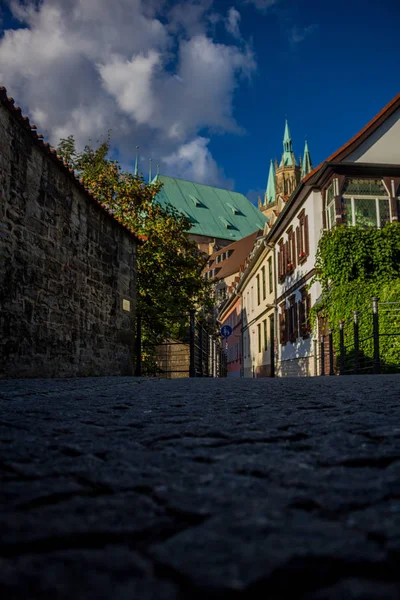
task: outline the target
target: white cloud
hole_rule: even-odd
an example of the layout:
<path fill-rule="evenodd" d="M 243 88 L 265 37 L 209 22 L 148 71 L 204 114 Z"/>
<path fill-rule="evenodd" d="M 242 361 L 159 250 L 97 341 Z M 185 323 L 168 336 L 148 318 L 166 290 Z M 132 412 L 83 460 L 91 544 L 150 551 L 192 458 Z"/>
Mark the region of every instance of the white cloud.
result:
<path fill-rule="evenodd" d="M 164 163 L 173 169 L 177 177 L 185 179 L 191 178 L 196 182 L 206 182 L 211 180 L 215 184 L 224 183 L 225 186 L 231 187 L 232 182 L 227 181 L 223 173 L 212 156 L 208 146 L 210 139 L 199 136 L 186 144 L 180 146 L 176 152 L 168 156 L 164 157 Z"/>
<path fill-rule="evenodd" d="M 241 130 L 234 117 L 234 92 L 240 81 L 251 76 L 256 67 L 253 53 L 242 41 L 229 44 L 217 43 L 214 33 L 216 23 L 222 18 L 212 11 L 212 0 L 199 0 L 177 5 L 171 10 L 165 0 L 41 0 L 12 0 L 10 7 L 14 16 L 22 22 L 24 28 L 6 31 L 0 41 L 0 81 L 55 145 L 61 136 L 74 135 L 79 145 L 104 137 L 108 129 L 112 128 L 112 141 L 119 149 L 124 165 L 134 158 L 136 144 L 140 145 L 142 156 L 164 157 L 171 174 L 179 169 L 177 158 L 184 160 L 186 176 L 211 183 L 222 182 L 222 176 L 204 141 L 203 132 L 237 132 Z M 238 31 L 239 13 L 232 7 L 230 21 L 233 33 Z M 202 170 L 199 164 L 208 165 Z"/>
<path fill-rule="evenodd" d="M 114 95 L 121 110 L 129 114 L 140 124 L 146 124 L 150 123 L 155 111 L 156 105 L 156 101 L 152 87 L 152 81 L 155 76 L 156 68 L 160 63 L 160 54 L 152 50 L 145 56 L 140 54 L 130 60 L 124 60 L 120 57 L 110 58 L 108 64 L 103 65 L 99 65 L 98 69 L 105 89 L 112 95 Z"/>
<path fill-rule="evenodd" d="M 240 32 L 239 25 L 241 17 L 240 13 L 233 7 L 231 7 L 228 12 L 226 20 L 226 28 L 228 32 L 233 36 L 237 38 L 241 38 Z"/>

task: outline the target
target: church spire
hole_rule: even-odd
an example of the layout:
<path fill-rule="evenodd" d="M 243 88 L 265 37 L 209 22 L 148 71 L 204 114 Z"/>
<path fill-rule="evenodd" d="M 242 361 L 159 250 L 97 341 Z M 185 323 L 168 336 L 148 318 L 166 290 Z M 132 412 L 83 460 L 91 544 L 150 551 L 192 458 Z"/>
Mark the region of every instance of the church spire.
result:
<path fill-rule="evenodd" d="M 283 148 L 284 150 L 281 161 L 280 166 L 297 166 L 296 159 L 293 152 L 293 148 L 291 136 L 287 118 L 285 121 L 285 126 L 283 144 Z"/>
<path fill-rule="evenodd" d="M 136 146 L 136 153 L 135 168 L 134 173 L 135 177 L 138 177 L 138 165 L 139 161 L 138 152 L 139 146 Z"/>
<path fill-rule="evenodd" d="M 292 152 L 292 141 L 289 128 L 288 121 L 286 118 L 285 123 L 285 127 L 283 143 L 284 151 Z"/>
<path fill-rule="evenodd" d="M 267 186 L 265 195 L 264 206 L 275 202 L 276 198 L 275 177 L 275 170 L 273 160 L 270 161 L 270 166 Z"/>
<path fill-rule="evenodd" d="M 302 169 L 301 176 L 304 177 L 312 170 L 312 165 L 310 153 L 308 147 L 308 143 L 306 139 L 305 143 L 303 160 L 302 165 Z"/>

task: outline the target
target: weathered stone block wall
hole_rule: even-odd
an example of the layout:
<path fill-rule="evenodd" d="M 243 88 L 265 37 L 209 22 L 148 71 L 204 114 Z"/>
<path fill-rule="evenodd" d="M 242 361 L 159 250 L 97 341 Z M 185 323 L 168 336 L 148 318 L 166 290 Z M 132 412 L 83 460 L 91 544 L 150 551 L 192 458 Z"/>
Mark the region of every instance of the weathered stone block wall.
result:
<path fill-rule="evenodd" d="M 7 108 L 0 104 L 0 377 L 52 377 L 131 374 L 133 369 L 134 317 L 136 287 L 136 239 L 87 195 L 62 166 L 35 143 L 32 135 Z M 130 302 L 130 312 L 123 309 L 129 305 L 123 300 Z"/>

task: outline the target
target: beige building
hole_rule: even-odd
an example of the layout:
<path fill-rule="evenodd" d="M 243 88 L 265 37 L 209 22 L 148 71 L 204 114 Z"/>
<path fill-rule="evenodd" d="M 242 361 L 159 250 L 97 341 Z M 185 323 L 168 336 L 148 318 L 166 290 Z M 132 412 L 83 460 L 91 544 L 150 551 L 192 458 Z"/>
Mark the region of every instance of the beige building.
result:
<path fill-rule="evenodd" d="M 264 236 L 255 243 L 235 290 L 241 299 L 242 342 L 242 376 L 247 377 L 268 377 L 274 375 L 274 349 L 275 327 L 275 306 L 274 301 L 275 287 L 274 272 L 275 274 L 273 250 L 265 242 Z"/>

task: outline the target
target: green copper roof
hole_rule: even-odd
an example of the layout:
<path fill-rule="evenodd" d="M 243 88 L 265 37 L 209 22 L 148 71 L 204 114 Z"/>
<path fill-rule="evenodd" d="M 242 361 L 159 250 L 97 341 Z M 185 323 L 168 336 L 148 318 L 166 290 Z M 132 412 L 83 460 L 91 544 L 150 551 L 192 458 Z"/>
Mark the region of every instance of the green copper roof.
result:
<path fill-rule="evenodd" d="M 264 205 L 275 202 L 276 197 L 275 180 L 275 171 L 273 162 L 271 159 L 270 166 L 268 180 L 265 196 Z"/>
<path fill-rule="evenodd" d="M 297 165 L 296 159 L 293 152 L 292 141 L 291 137 L 288 122 L 286 118 L 285 124 L 284 137 L 283 142 L 283 146 L 284 150 L 281 161 L 280 166 L 293 166 Z"/>
<path fill-rule="evenodd" d="M 312 170 L 312 164 L 311 157 L 309 152 L 308 145 L 307 141 L 306 140 L 305 144 L 303 160 L 302 165 L 302 169 L 301 176 L 304 177 Z"/>
<path fill-rule="evenodd" d="M 258 229 L 263 229 L 267 219 L 246 197 L 239 193 L 219 188 L 161 175 L 157 175 L 157 181 L 162 183 L 163 187 L 156 198 L 164 205 L 168 203 L 187 216 L 193 224 L 190 233 L 235 241 L 247 236 Z"/>

